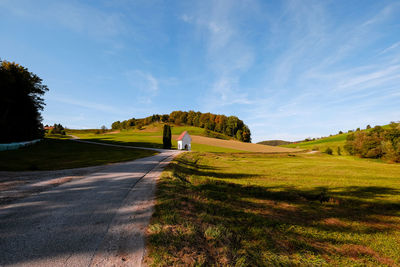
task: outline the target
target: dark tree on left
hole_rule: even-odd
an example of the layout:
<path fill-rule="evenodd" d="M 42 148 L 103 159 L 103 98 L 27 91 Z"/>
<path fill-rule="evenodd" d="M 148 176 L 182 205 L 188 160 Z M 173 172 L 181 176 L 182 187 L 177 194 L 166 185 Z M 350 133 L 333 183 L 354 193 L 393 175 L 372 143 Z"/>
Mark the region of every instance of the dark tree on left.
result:
<path fill-rule="evenodd" d="M 0 143 L 14 142 L 31 140 L 43 137 L 44 132 L 42 124 L 42 118 L 40 113 L 43 109 L 45 104 L 42 97 L 48 89 L 46 85 L 42 84 L 42 79 L 32 72 L 29 72 L 27 68 L 13 62 L 4 61 L 0 60 Z"/>

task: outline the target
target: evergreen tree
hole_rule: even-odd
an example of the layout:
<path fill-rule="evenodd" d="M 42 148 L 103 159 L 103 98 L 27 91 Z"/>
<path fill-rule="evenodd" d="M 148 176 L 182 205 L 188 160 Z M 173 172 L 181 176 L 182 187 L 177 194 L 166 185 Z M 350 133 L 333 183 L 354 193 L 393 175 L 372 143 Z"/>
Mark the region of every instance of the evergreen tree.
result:
<path fill-rule="evenodd" d="M 172 138 L 171 131 L 171 127 L 169 125 L 165 124 L 163 130 L 163 148 L 166 149 L 171 149 L 172 145 L 171 138 Z"/>

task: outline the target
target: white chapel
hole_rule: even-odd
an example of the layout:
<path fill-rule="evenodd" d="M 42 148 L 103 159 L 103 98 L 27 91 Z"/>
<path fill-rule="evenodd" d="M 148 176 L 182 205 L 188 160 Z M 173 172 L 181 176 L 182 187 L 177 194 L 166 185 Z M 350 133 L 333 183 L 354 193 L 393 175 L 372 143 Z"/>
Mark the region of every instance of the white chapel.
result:
<path fill-rule="evenodd" d="M 191 149 L 191 140 L 192 140 L 190 136 L 187 131 L 184 131 L 177 139 L 178 146 L 178 150 L 186 150 L 190 151 Z"/>

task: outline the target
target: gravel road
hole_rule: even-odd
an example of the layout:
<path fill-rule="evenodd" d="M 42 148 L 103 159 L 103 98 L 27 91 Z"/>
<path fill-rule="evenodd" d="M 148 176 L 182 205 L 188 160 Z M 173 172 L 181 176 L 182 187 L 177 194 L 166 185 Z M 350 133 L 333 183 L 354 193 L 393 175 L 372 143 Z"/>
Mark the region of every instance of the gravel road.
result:
<path fill-rule="evenodd" d="M 152 213 L 154 202 L 155 183 L 164 168 L 179 151 L 166 150 L 157 155 L 128 162 L 104 166 L 96 172 L 84 175 L 82 178 L 70 181 L 49 189 L 13 202 L 5 206 L 0 206 L 0 266 L 140 266 L 144 253 L 144 232 Z"/>

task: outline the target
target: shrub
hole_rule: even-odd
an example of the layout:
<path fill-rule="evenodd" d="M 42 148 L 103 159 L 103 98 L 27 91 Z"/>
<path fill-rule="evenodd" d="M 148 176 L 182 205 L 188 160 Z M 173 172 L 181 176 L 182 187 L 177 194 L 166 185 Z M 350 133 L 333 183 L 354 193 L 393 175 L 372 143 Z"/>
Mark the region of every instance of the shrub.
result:
<path fill-rule="evenodd" d="M 339 147 L 337 147 L 337 154 L 340 155 L 341 155 L 341 148 Z"/>
<path fill-rule="evenodd" d="M 329 147 L 327 149 L 326 147 L 325 153 L 329 155 L 332 155 L 333 154 L 333 150 Z"/>

